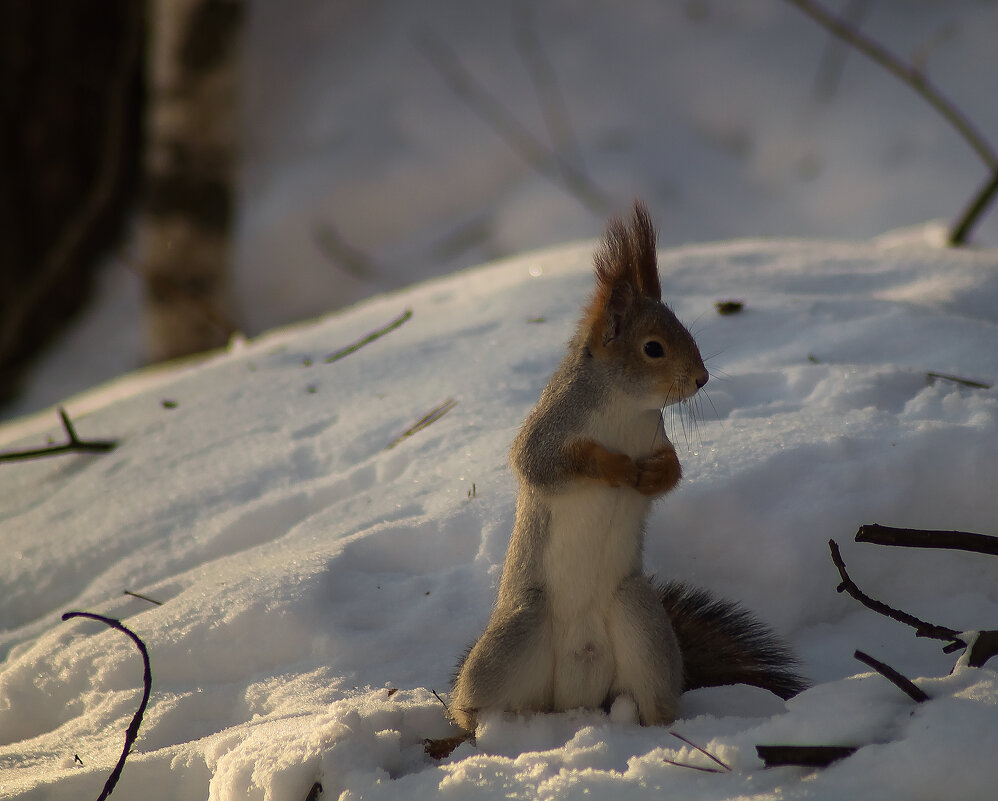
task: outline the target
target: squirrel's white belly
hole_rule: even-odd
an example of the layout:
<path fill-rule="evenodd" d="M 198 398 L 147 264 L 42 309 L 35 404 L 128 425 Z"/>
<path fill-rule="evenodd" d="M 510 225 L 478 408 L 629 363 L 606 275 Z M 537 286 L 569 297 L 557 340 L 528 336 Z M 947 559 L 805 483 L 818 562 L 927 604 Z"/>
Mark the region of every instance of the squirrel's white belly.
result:
<path fill-rule="evenodd" d="M 615 677 L 614 634 L 608 627 L 615 594 L 622 580 L 640 570 L 643 521 L 649 505 L 648 499 L 627 488 L 612 488 L 581 481 L 577 486 L 550 499 L 549 535 L 544 554 L 545 589 L 552 617 L 552 644 L 554 651 L 554 702 L 556 710 L 600 705 L 606 698 Z"/>

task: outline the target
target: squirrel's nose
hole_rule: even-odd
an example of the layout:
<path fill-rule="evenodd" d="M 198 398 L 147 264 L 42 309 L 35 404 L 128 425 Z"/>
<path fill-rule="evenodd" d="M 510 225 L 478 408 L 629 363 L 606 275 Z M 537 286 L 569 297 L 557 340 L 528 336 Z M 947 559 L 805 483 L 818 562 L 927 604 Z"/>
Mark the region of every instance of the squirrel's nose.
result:
<path fill-rule="evenodd" d="M 695 380 L 696 385 L 699 390 L 708 382 L 709 375 L 705 369 L 702 375 Z"/>

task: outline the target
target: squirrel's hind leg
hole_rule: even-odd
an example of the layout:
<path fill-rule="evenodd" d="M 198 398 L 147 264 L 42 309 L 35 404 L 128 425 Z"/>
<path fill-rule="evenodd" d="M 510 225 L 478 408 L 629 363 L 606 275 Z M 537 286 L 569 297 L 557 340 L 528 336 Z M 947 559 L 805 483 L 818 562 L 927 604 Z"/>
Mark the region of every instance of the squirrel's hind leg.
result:
<path fill-rule="evenodd" d="M 643 576 L 631 576 L 622 581 L 614 596 L 608 620 L 608 629 L 615 660 L 615 674 L 609 701 L 622 694 L 628 694 L 636 703 L 640 722 L 644 725 L 671 723 L 677 716 L 683 680 L 682 656 L 668 616 L 664 612 L 658 593 L 649 579 Z"/>
<path fill-rule="evenodd" d="M 512 610 L 496 609 L 485 631 L 459 666 L 454 681 L 449 709 L 456 722 L 468 731 L 473 732 L 481 714 L 488 712 L 548 711 L 551 707 L 553 660 L 550 628 L 542 598 L 534 598 Z"/>

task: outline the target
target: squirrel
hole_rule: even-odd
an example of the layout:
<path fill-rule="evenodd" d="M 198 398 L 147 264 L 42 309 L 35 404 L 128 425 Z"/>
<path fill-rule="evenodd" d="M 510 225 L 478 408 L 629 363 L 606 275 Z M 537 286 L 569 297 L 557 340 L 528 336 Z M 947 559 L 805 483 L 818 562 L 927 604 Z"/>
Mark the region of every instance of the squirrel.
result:
<path fill-rule="evenodd" d="M 741 683 L 759 686 L 787 700 L 806 687 L 789 648 L 744 608 L 677 581 L 660 586 L 642 570 L 644 525 L 653 499 L 675 488 L 683 474 L 675 449 L 663 430 L 663 408 L 692 397 L 709 381 L 694 338 L 661 300 L 655 232 L 645 205 L 636 200 L 630 225 L 614 217 L 594 256 L 595 290 L 563 359 L 511 445 L 510 464 L 519 482 L 514 526 L 493 611 L 485 630 L 457 666 L 448 709 L 453 720 L 471 735 L 484 712 L 556 712 L 580 707 L 609 709 L 618 696 L 630 696 L 642 725 L 667 724 L 676 719 L 681 692 L 699 687 Z"/>

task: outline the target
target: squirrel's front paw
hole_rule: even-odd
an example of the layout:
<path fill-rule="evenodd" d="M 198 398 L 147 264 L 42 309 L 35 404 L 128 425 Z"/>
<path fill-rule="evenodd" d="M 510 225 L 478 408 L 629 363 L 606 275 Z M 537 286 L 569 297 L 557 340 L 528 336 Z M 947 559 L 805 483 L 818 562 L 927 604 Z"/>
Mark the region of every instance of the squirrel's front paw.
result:
<path fill-rule="evenodd" d="M 569 458 L 575 461 L 581 474 L 602 482 L 612 487 L 627 486 L 636 486 L 639 472 L 638 465 L 626 454 L 608 450 L 593 440 L 583 440 L 574 444 L 568 452 Z"/>
<path fill-rule="evenodd" d="M 682 476 L 682 470 L 674 448 L 670 445 L 649 457 L 637 460 L 637 475 L 633 486 L 640 493 L 651 496 L 663 494 L 674 488 L 679 482 Z"/>

